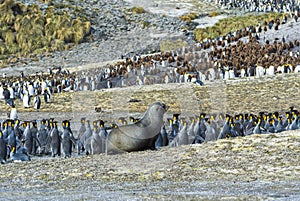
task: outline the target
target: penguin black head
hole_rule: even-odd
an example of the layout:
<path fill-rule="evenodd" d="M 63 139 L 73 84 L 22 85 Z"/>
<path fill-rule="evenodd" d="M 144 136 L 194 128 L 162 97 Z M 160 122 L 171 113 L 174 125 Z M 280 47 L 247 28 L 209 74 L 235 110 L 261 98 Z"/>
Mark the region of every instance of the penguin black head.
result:
<path fill-rule="evenodd" d="M 118 128 L 118 125 L 114 123 L 109 124 L 111 125 L 111 128 Z"/>
<path fill-rule="evenodd" d="M 299 114 L 298 110 L 292 110 L 292 114 L 294 115 L 298 115 Z"/>
<path fill-rule="evenodd" d="M 11 126 L 11 122 L 12 123 L 10 119 L 8 119 L 7 121 L 6 119 L 6 124 L 5 125 Z"/>
<path fill-rule="evenodd" d="M 36 120 L 32 120 L 34 121 L 31 121 L 32 124 L 35 128 L 37 125 L 37 124 Z"/>
<path fill-rule="evenodd" d="M 93 126 L 97 126 L 97 120 L 95 121 L 93 121 Z"/>
<path fill-rule="evenodd" d="M 278 113 L 277 111 L 273 113 L 273 117 L 278 118 L 279 116 L 279 111 Z"/>
<path fill-rule="evenodd" d="M 271 117 L 268 121 L 270 125 L 271 124 L 272 125 L 274 121 L 273 117 L 272 119 Z"/>
<path fill-rule="evenodd" d="M 123 117 L 119 117 L 118 120 L 119 123 L 123 123 L 125 120 L 125 118 Z M 133 116 L 132 119 L 134 119 Z M 131 122 L 131 119 L 130 120 Z M 132 122 L 133 122 L 133 121 L 132 120 Z"/>
<path fill-rule="evenodd" d="M 228 114 L 225 115 L 226 119 L 230 119 L 232 117 Z"/>
<path fill-rule="evenodd" d="M 259 112 L 259 116 L 262 117 L 264 114 L 264 112 Z"/>
<path fill-rule="evenodd" d="M 67 120 L 63 120 L 62 123 L 62 127 L 65 128 L 67 127 Z"/>
<path fill-rule="evenodd" d="M 132 124 L 135 120 L 135 118 L 131 116 L 130 115 L 129 120 Z"/>
<path fill-rule="evenodd" d="M 86 119 L 84 116 L 82 119 L 81 117 L 81 123 L 84 123 Z"/>
<path fill-rule="evenodd" d="M 68 120 L 67 119 L 65 124 L 67 128 L 70 127 L 70 121 Z"/>
<path fill-rule="evenodd" d="M 173 114 L 173 120 L 175 120 L 175 121 L 179 119 L 179 115 L 181 114 Z"/>
<path fill-rule="evenodd" d="M 47 120 L 46 119 L 42 119 L 41 122 L 42 125 L 46 125 L 47 124 Z"/>
<path fill-rule="evenodd" d="M 99 120 L 100 127 L 104 127 L 104 123 L 105 124 L 103 120 Z"/>

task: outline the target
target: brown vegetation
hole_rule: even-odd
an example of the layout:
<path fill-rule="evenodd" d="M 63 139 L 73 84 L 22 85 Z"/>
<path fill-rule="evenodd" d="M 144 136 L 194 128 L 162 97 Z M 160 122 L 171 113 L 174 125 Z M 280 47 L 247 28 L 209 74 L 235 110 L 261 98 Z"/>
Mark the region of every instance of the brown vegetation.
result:
<path fill-rule="evenodd" d="M 81 43 L 90 33 L 91 23 L 83 17 L 77 17 L 73 20 L 68 13 L 56 10 L 54 6 L 49 6 L 44 14 L 37 4 L 28 5 L 12 0 L 4 0 L 0 5 L 0 10 L 1 14 L 0 21 L 0 52 L 1 58 L 8 58 L 10 54 L 24 55 L 28 55 L 32 53 L 40 54 L 46 52 L 59 51 L 68 49 L 75 44 Z"/>
<path fill-rule="evenodd" d="M 222 19 L 217 23 L 214 26 L 210 27 L 195 29 L 194 32 L 197 41 L 201 41 L 205 39 L 211 39 L 215 38 L 219 36 L 223 36 L 229 33 L 230 32 L 232 33 L 240 29 L 241 29 L 252 26 L 257 26 L 259 23 L 266 26 L 266 23 L 273 21 L 280 20 L 283 16 L 285 14 L 277 13 L 267 13 L 269 14 L 253 15 L 239 16 L 235 16 L 227 18 Z"/>

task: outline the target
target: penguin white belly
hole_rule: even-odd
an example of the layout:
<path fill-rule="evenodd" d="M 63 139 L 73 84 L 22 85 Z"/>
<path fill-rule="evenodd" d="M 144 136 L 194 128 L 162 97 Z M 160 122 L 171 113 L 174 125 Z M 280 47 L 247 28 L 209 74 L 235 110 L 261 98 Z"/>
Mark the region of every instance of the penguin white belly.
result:
<path fill-rule="evenodd" d="M 29 96 L 28 95 L 24 95 L 23 98 L 23 106 L 26 108 L 30 107 L 29 102 Z"/>

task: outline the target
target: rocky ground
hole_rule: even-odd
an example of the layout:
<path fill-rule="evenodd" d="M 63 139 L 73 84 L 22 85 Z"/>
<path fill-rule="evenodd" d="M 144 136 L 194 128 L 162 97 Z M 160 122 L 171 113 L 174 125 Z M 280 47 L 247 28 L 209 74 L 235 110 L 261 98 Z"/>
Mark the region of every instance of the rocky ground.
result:
<path fill-rule="evenodd" d="M 160 45 L 162 41 L 169 40 L 176 41 L 178 38 L 191 44 L 195 43 L 188 36 L 187 32 L 192 32 L 196 25 L 195 23 L 188 24 L 178 19 L 179 16 L 191 12 L 196 12 L 205 16 L 210 12 L 218 10 L 215 6 L 199 1 L 190 0 L 186 1 L 179 0 L 173 1 L 161 1 L 157 0 L 149 1 L 144 0 L 140 1 L 130 0 L 123 1 L 115 0 L 109 0 L 105 1 L 80 1 L 75 4 L 85 10 L 87 16 L 91 17 L 92 25 L 92 33 L 93 39 L 74 47 L 72 50 L 61 52 L 56 52 L 45 55 L 38 55 L 31 58 L 24 58 L 10 66 L 4 69 L 0 69 L 0 73 L 14 74 L 21 71 L 28 73 L 33 73 L 41 71 L 46 71 L 48 67 L 59 66 L 71 68 L 88 64 L 105 62 L 119 59 L 123 56 L 131 56 L 151 53 L 160 51 Z M 146 12 L 141 14 L 135 14 L 127 10 L 136 6 L 140 6 L 144 8 Z M 209 25 L 211 20 L 209 18 L 202 23 Z M 39 1 L 33 0 L 30 2 L 38 3 L 44 7 Z M 65 1 L 66 4 L 72 2 Z M 232 11 L 225 11 L 229 13 Z"/>
<path fill-rule="evenodd" d="M 300 135 L 299 131 L 294 131 L 277 134 L 263 135 L 254 135 L 242 138 L 229 139 L 203 144 L 161 149 L 157 151 L 149 151 L 110 156 L 102 155 L 73 157 L 69 159 L 42 157 L 33 157 L 31 162 L 21 163 L 10 163 L 0 166 L 0 199 L 9 200 L 149 200 L 300 200 L 300 186 L 299 151 Z M 75 67 L 119 59 L 122 55 L 143 54 L 159 50 L 160 42 L 167 39 L 173 40 L 182 39 L 189 42 L 188 36 L 182 31 L 187 26 L 176 18 L 178 15 L 197 8 L 203 13 L 216 10 L 216 7 L 210 7 L 198 1 L 161 1 L 131 0 L 121 3 L 117 0 L 80 2 L 82 6 L 100 8 L 104 11 L 99 13 L 94 17 L 100 21 L 94 24 L 94 36 L 98 36 L 98 40 L 82 44 L 67 52 L 59 52 L 43 57 L 37 62 L 21 62 L 12 67 L 0 69 L 1 73 L 15 74 L 19 71 L 24 70 L 28 73 L 44 70 L 48 67 L 54 66 Z M 131 113 L 140 115 L 149 102 L 128 104 L 128 99 L 145 96 L 139 92 L 140 87 L 134 87 L 130 94 L 123 91 L 123 97 L 118 96 L 118 89 L 113 89 L 109 92 L 112 96 L 102 98 L 104 92 L 90 93 L 88 97 L 91 101 L 87 103 L 85 92 L 74 95 L 66 94 L 59 99 L 55 99 L 39 113 L 29 112 L 19 114 L 23 118 L 35 119 L 46 115 L 61 118 L 71 115 L 75 119 L 82 115 L 87 115 L 91 118 L 98 118 L 105 114 L 112 117 Z M 194 87 L 175 85 L 168 90 L 161 86 L 153 86 L 148 95 L 163 100 L 177 89 L 189 89 L 194 93 Z M 130 17 L 138 23 L 122 23 L 124 10 L 133 6 L 143 6 L 149 13 Z M 205 98 L 205 93 L 211 95 L 211 100 L 225 94 L 222 88 L 212 88 L 197 92 L 197 98 L 196 104 L 203 103 L 201 98 Z M 179 103 L 183 105 L 189 105 L 182 98 L 169 101 L 171 107 L 168 115 L 180 107 Z M 106 104 L 103 113 L 94 113 L 94 106 L 99 98 Z M 149 20 L 157 25 L 146 28 L 141 24 L 142 20 Z M 287 106 L 289 101 L 279 96 L 281 106 Z M 111 109 L 115 104 L 126 109 L 122 111 Z M 87 110 L 82 112 L 80 104 L 87 105 Z M 296 104 L 299 99 L 297 91 L 293 100 Z M 187 113 L 194 109 L 190 107 L 182 111 Z M 252 86 L 260 90 L 259 82 Z M 1 104 L 1 111 L 7 111 L 6 107 Z M 266 93 L 268 86 L 260 92 Z M 227 87 L 232 90 L 235 80 L 232 85 Z M 270 103 L 274 103 L 274 99 L 270 99 Z M 123 104 L 118 100 L 126 100 Z M 264 110 L 268 103 L 264 102 Z M 232 103 L 229 107 L 237 107 Z M 294 87 L 298 87 L 297 80 Z M 254 101 L 255 108 L 258 103 Z M 197 3 L 198 6 L 191 7 Z M 191 98 L 187 100 L 196 101 Z"/>

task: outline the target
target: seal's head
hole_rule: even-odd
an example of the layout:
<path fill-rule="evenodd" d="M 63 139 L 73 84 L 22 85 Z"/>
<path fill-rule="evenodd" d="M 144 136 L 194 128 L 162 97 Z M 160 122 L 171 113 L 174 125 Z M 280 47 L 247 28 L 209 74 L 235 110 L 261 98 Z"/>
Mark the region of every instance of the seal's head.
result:
<path fill-rule="evenodd" d="M 151 115 L 156 116 L 161 116 L 167 111 L 169 107 L 165 104 L 161 102 L 156 102 L 154 103 L 149 107 L 147 112 L 145 113 L 147 114 L 153 116 Z"/>
<path fill-rule="evenodd" d="M 165 113 L 168 109 L 170 107 L 165 104 L 160 102 L 159 102 L 158 103 L 165 111 Z"/>

